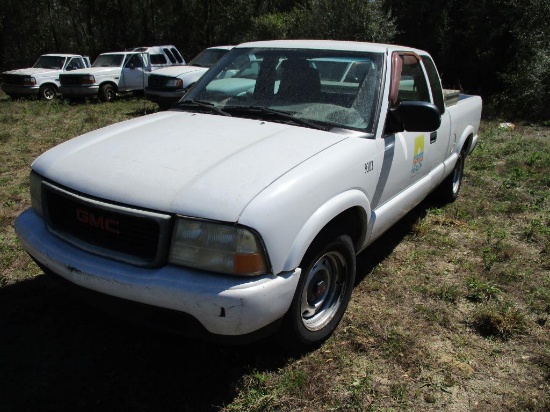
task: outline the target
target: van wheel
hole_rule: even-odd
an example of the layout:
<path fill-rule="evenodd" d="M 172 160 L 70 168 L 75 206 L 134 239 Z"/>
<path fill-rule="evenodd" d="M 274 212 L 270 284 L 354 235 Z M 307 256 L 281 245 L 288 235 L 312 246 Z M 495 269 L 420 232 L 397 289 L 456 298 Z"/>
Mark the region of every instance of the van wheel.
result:
<path fill-rule="evenodd" d="M 98 95 L 99 100 L 103 102 L 111 102 L 115 99 L 116 95 L 116 92 L 114 88 L 111 84 L 105 84 L 100 87 Z"/>
<path fill-rule="evenodd" d="M 57 96 L 58 92 L 56 87 L 52 85 L 48 84 L 40 87 L 39 92 L 39 98 L 45 100 L 49 101 L 54 100 Z"/>
<path fill-rule="evenodd" d="M 341 320 L 349 302 L 355 281 L 356 265 L 354 245 L 348 235 L 340 235 L 333 238 L 322 236 L 315 241 L 307 251 L 301 264 L 302 272 L 292 303 L 283 321 L 281 333 L 282 342 L 285 346 L 294 350 L 307 350 L 320 344 L 330 336 Z"/>
<path fill-rule="evenodd" d="M 435 192 L 435 199 L 443 204 L 454 202 L 457 198 L 462 184 L 465 161 L 465 150 L 463 149 L 459 155 L 457 161 L 453 170 L 438 187 Z"/>

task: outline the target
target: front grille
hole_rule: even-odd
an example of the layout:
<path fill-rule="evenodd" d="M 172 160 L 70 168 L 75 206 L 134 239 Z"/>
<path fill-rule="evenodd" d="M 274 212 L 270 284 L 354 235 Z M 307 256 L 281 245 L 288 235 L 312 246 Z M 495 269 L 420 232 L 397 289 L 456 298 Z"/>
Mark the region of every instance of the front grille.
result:
<path fill-rule="evenodd" d="M 148 81 L 148 86 L 151 88 L 164 88 L 168 79 L 166 76 L 154 75 L 150 75 Z"/>
<path fill-rule="evenodd" d="M 78 75 L 64 74 L 60 74 L 59 78 L 61 85 L 66 86 L 75 86 L 84 84 L 83 80 L 83 76 Z M 86 75 L 86 79 L 90 76 Z"/>
<path fill-rule="evenodd" d="M 24 85 L 24 78 L 29 76 L 27 76 L 12 74 L 6 74 L 2 75 L 2 82 L 3 84 L 20 86 Z"/>
<path fill-rule="evenodd" d="M 165 262 L 171 230 L 171 216 L 114 205 L 80 196 L 45 183 L 43 193 L 45 201 L 45 215 L 50 230 L 76 246 L 100 255 L 142 266 L 157 266 Z"/>

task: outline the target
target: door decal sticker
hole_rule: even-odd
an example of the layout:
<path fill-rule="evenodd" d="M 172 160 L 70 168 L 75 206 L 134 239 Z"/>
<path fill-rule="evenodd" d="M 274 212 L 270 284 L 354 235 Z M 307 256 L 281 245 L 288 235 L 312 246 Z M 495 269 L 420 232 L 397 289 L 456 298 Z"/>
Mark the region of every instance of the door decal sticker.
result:
<path fill-rule="evenodd" d="M 411 175 L 414 176 L 419 173 L 422 167 L 424 158 L 424 135 L 420 135 L 415 138 L 414 153 L 413 161 L 412 166 Z"/>

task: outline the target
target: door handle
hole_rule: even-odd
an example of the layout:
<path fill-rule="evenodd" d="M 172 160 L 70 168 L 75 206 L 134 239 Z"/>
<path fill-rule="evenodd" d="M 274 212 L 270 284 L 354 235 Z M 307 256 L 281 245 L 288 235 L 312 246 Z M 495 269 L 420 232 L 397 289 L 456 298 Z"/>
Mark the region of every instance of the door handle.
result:
<path fill-rule="evenodd" d="M 437 138 L 437 131 L 430 133 L 430 144 L 432 144 L 436 142 Z"/>

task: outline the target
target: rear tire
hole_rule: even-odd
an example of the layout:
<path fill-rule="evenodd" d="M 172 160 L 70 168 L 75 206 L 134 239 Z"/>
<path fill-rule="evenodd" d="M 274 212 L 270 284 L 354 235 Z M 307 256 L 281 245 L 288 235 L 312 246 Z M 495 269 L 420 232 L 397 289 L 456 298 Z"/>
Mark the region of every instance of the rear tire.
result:
<path fill-rule="evenodd" d="M 452 172 L 445 179 L 434 192 L 436 200 L 444 204 L 453 202 L 457 199 L 462 183 L 466 153 L 464 148 L 460 153 Z"/>
<path fill-rule="evenodd" d="M 39 90 L 39 98 L 43 100 L 50 101 L 54 100 L 57 97 L 58 91 L 56 86 L 50 84 L 46 84 L 46 85 L 41 86 Z"/>
<path fill-rule="evenodd" d="M 301 264 L 302 273 L 292 303 L 283 321 L 281 335 L 283 345 L 290 349 L 299 351 L 308 350 L 317 346 L 329 338 L 341 320 L 350 300 L 355 280 L 356 268 L 355 249 L 349 236 L 343 235 L 332 237 L 327 235 L 320 237 L 314 241 L 306 253 Z"/>
<path fill-rule="evenodd" d="M 116 92 L 114 87 L 110 84 L 105 84 L 100 87 L 98 95 L 99 100 L 103 102 L 112 102 L 116 97 Z"/>

